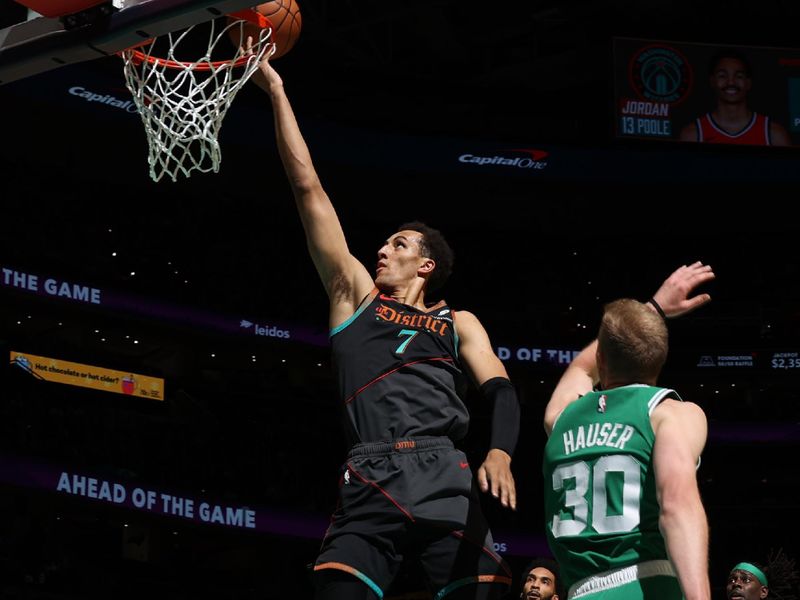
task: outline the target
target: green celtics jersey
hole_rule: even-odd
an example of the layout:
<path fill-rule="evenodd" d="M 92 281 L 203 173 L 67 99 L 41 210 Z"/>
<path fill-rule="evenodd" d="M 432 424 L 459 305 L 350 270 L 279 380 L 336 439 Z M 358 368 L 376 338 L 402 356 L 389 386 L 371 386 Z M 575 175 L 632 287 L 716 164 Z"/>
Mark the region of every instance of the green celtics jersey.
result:
<path fill-rule="evenodd" d="M 659 514 L 652 458 L 655 437 L 650 420 L 651 413 L 665 397 L 681 398 L 672 390 L 635 384 L 604 391 L 588 393 L 569 405 L 558 418 L 545 448 L 543 469 L 545 497 L 546 533 L 550 547 L 561 569 L 561 575 L 567 587 L 588 576 L 650 560 L 667 559 L 665 544 L 658 527 Z"/>

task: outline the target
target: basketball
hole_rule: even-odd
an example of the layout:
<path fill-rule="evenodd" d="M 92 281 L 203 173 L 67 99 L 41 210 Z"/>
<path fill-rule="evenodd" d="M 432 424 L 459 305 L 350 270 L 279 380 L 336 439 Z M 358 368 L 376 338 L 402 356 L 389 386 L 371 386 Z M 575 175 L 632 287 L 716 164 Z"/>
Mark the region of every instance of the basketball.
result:
<path fill-rule="evenodd" d="M 298 3 L 294 0 L 273 0 L 254 6 L 255 10 L 268 19 L 272 26 L 271 40 L 275 45 L 276 49 L 271 59 L 279 58 L 291 50 L 299 37 L 302 24 L 302 19 Z M 256 25 L 249 23 L 244 23 L 244 35 L 240 41 L 240 32 L 238 27 L 232 27 L 229 31 L 229 35 L 236 48 L 249 36 L 253 36 L 254 41 L 258 39 L 260 31 Z M 234 20 L 229 18 L 229 22 Z"/>

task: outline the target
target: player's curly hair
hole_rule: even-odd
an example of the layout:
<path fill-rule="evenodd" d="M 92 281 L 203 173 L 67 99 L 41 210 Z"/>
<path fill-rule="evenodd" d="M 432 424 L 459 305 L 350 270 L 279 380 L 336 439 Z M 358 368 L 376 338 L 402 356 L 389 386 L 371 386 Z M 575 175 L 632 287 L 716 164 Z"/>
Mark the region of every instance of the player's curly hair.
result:
<path fill-rule="evenodd" d="M 535 557 L 528 563 L 522 572 L 519 582 L 519 597 L 522 598 L 524 586 L 527 578 L 531 571 L 539 566 L 551 571 L 555 577 L 554 584 L 555 593 L 562 599 L 566 599 L 566 591 L 563 587 L 558 564 L 554 559 L 547 557 Z"/>
<path fill-rule="evenodd" d="M 440 231 L 418 221 L 401 224 L 396 231 L 410 230 L 422 233 L 421 248 L 422 256 L 433 259 L 436 264 L 427 281 L 427 292 L 433 292 L 442 287 L 452 272 L 454 257 L 453 251 Z"/>
<path fill-rule="evenodd" d="M 795 567 L 795 559 L 788 557 L 780 547 L 775 551 L 770 551 L 767 563 L 764 568 L 770 584 L 768 587 L 769 591 L 767 598 L 774 598 L 778 600 L 798 600 L 798 585 L 800 585 L 800 575 Z"/>

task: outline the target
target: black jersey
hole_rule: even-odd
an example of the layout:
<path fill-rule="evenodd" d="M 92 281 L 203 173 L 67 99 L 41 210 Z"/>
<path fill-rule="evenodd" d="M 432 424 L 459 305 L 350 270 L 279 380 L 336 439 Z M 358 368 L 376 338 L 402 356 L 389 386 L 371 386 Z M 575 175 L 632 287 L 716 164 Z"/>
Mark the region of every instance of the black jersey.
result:
<path fill-rule="evenodd" d="M 373 296 L 365 300 L 352 317 L 331 331 L 334 362 L 338 371 L 340 395 L 345 404 L 355 442 L 370 442 L 416 436 L 447 436 L 454 440 L 461 439 L 467 433 L 469 414 L 457 391 L 462 386 L 462 372 L 457 355 L 458 339 L 451 310 L 443 301 L 424 311 L 398 302 L 373 290 Z"/>

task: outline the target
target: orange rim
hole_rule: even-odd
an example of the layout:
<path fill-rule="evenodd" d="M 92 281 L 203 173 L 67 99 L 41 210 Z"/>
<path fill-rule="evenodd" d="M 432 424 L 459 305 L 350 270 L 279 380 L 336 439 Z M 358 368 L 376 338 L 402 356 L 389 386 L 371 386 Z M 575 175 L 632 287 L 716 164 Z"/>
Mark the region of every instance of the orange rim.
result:
<path fill-rule="evenodd" d="M 226 65 L 230 65 L 232 61 L 215 61 L 195 63 L 159 58 L 135 49 L 153 41 L 154 37 L 116 53 L 121 56 L 126 52 L 130 52 L 132 56 L 132 61 L 137 65 L 147 62 L 156 66 L 163 66 L 173 69 L 189 69 L 202 71 L 216 69 Z M 247 21 L 261 29 L 272 28 L 272 24 L 267 17 L 252 8 L 248 8 L 226 15 L 234 19 Z M 237 67 L 245 65 L 248 61 L 248 57 L 241 57 L 233 62 L 232 66 Z"/>

